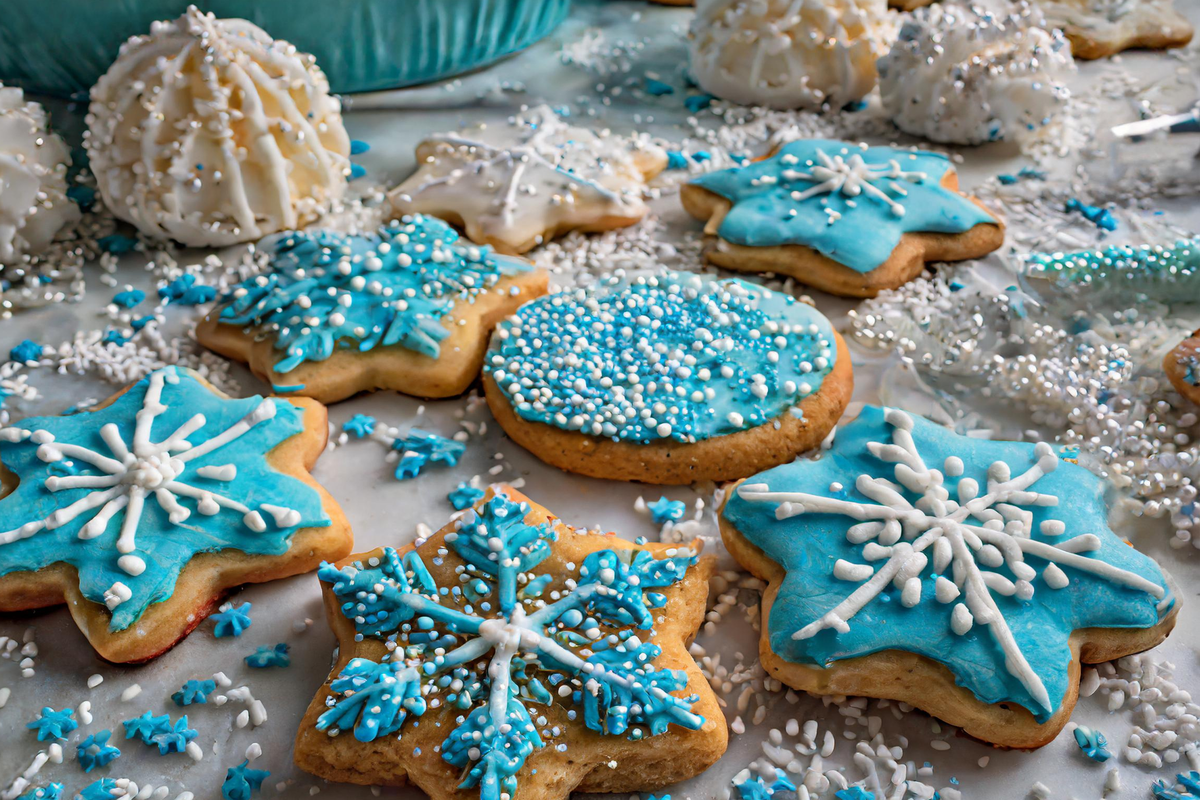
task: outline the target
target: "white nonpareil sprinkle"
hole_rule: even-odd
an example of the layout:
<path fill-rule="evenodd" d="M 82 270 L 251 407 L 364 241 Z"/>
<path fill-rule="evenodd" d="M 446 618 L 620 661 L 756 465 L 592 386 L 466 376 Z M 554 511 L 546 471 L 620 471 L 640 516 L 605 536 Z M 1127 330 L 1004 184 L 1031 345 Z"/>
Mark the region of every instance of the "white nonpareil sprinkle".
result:
<path fill-rule="evenodd" d="M 87 680 L 87 686 L 89 689 L 93 689 L 100 685 L 104 680 L 103 676 L 99 674 L 92 674 Z"/>
<path fill-rule="evenodd" d="M 140 684 L 135 683 L 123 690 L 120 696 L 121 700 L 125 702 L 131 701 L 140 695 L 142 691 Z"/>

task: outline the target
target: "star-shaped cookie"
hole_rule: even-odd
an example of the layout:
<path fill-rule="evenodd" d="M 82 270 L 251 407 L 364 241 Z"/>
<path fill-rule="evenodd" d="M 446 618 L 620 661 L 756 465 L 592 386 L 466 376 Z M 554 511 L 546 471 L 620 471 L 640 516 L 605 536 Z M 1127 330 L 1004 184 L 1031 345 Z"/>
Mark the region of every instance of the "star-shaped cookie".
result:
<path fill-rule="evenodd" d="M 188 369 L 168 367 L 156 371 L 89 411 L 63 416 L 25 419 L 0 430 L 0 611 L 20 611 L 65 603 L 99 655 L 113 662 L 146 661 L 172 647 L 207 616 L 228 588 L 245 583 L 268 581 L 311 570 L 326 559 L 344 557 L 353 546 L 350 528 L 335 501 L 307 474 L 326 444 L 327 410 L 315 401 L 255 397 L 231 400 Z"/>
<path fill-rule="evenodd" d="M 838 430 L 832 447 L 815 460 L 800 460 L 747 479 L 729 492 L 721 514 L 722 535 L 737 561 L 770 584 L 764 594 L 760 655 L 767 670 L 785 684 L 817 694 L 878 696 L 906 702 L 960 727 L 977 738 L 1005 747 L 1034 748 L 1051 741 L 1067 722 L 1078 697 L 1080 664 L 1103 662 L 1148 649 L 1164 639 L 1175 623 L 1179 602 L 1164 571 L 1109 529 L 1104 481 L 1078 465 L 1063 462 L 1050 446 L 968 438 L 896 409 L 866 408 L 856 420 Z"/>
<path fill-rule="evenodd" d="M 397 212 L 432 214 L 462 227 L 471 240 L 493 245 L 500 253 L 521 254 L 568 231 L 602 232 L 635 224 L 649 212 L 643 198 L 646 182 L 667 167 L 667 152 L 649 143 L 568 124 L 547 106 L 539 106 L 511 118 L 506 125 L 484 125 L 428 137 L 417 147 L 418 170 L 389 195 Z"/>
<path fill-rule="evenodd" d="M 248 362 L 252 371 L 281 394 L 309 396 L 329 404 L 367 390 L 390 389 L 421 397 L 439 398 L 462 394 L 478 376 L 492 327 L 524 303 L 547 292 L 547 275 L 524 260 L 495 254 L 490 248 L 466 242 L 442 220 L 413 214 L 365 235 L 347 235 L 329 231 L 289 232 L 265 244 L 272 254 L 269 271 L 248 279 L 221 300 L 218 307 L 199 324 L 195 335 L 202 344 L 224 355 Z"/>
<path fill-rule="evenodd" d="M 520 798 L 524 800 L 566 800 L 572 792 L 628 792 L 655 789 L 699 774 L 725 751 L 727 732 L 715 697 L 686 648 L 702 621 L 713 562 L 688 547 L 634 544 L 616 537 L 575 531 L 509 487 L 494 487 L 474 507 L 428 539 L 400 550 L 381 548 L 320 569 L 328 617 L 340 643 L 336 665 L 302 721 L 294 752 L 299 767 L 330 780 L 376 785 L 414 784 L 437 800 Z"/>

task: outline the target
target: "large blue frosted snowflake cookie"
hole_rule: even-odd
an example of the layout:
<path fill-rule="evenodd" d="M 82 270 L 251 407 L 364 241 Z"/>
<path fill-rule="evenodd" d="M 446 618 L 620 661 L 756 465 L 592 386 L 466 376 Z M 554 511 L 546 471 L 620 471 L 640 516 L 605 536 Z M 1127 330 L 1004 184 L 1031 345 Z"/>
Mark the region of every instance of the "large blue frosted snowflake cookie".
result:
<path fill-rule="evenodd" d="M 1159 565 L 1124 542 L 1109 527 L 1104 481 L 1076 464 L 1064 462 L 1050 445 L 971 439 L 899 410 L 866 407 L 855 421 L 838 430 L 831 448 L 813 460 L 800 460 L 749 478 L 732 490 L 722 511 L 722 531 L 732 553 L 746 568 L 771 582 L 764 598 L 762 658 L 769 670 L 789 686 L 824 694 L 857 694 L 897 699 L 923 709 L 993 743 L 1018 748 L 1036 747 L 1051 740 L 1067 721 L 1077 698 L 1080 660 L 1095 663 L 1138 652 L 1159 643 L 1172 628 L 1179 603 Z"/>
<path fill-rule="evenodd" d="M 303 572 L 349 551 L 352 537 L 339 509 L 306 473 L 324 446 L 327 427 L 325 409 L 316 402 L 257 397 L 229 399 L 188 370 L 169 366 L 151 373 L 93 411 L 54 417 L 29 418 L 0 429 L 4 495 L 0 500 L 0 611 L 22 610 L 65 602 L 100 655 L 119 662 L 147 660 L 170 647 L 201 621 L 227 587 Z"/>
<path fill-rule="evenodd" d="M 999 219 L 958 189 L 957 174 L 948 156 L 912 148 L 872 147 L 831 140 L 805 139 L 785 143 L 766 159 L 699 176 L 684 187 L 680 197 L 688 213 L 706 222 L 706 231 L 718 239 L 706 255 L 714 263 L 733 270 L 778 273 L 836 294 L 861 297 L 904 284 L 921 273 L 927 262 L 952 261 L 981 257 L 1001 246 L 1004 232 Z"/>
<path fill-rule="evenodd" d="M 385 547 L 319 570 L 341 654 L 328 681 L 307 712 L 298 737 L 295 756 L 300 767 L 329 779 L 391 786 L 407 779 L 436 798 L 475 796 L 488 800 L 535 796 L 549 800 L 565 800 L 573 790 L 627 792 L 653 789 L 698 774 L 724 752 L 726 729 L 713 694 L 684 647 L 702 621 L 712 564 L 687 546 L 635 545 L 619 538 L 573 530 L 511 489 L 494 490 L 433 537 L 403 551 Z"/>
<path fill-rule="evenodd" d="M 392 389 L 423 397 L 445 397 L 461 394 L 477 377 L 487 338 L 494 324 L 523 303 L 546 292 L 547 275 L 522 259 L 499 255 L 487 247 L 468 242 L 442 220 L 413 214 L 367 234 L 343 234 L 327 230 L 295 231 L 269 238 L 260 245 L 269 255 L 268 270 L 244 281 L 219 301 L 219 308 L 198 325 L 197 338 L 207 347 L 245 362 L 279 394 L 298 394 L 331 403 L 365 390 Z"/>

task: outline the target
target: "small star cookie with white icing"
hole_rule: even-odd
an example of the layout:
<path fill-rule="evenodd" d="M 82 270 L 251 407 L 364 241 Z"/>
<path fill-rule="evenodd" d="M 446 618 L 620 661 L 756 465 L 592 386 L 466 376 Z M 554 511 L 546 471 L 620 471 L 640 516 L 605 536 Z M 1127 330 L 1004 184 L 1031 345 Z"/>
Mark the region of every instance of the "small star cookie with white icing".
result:
<path fill-rule="evenodd" d="M 292 576 L 316 568 L 323 560 L 344 557 L 353 547 L 352 533 L 338 505 L 308 474 L 327 442 L 327 410 L 316 401 L 261 397 L 229 399 L 191 371 L 169 366 L 154 372 L 93 409 L 72 415 L 23 419 L 0 431 L 0 612 L 25 611 L 64 603 L 101 658 L 124 664 L 149 660 L 171 648 L 213 611 L 229 587 Z"/>
<path fill-rule="evenodd" d="M 492 327 L 524 303 L 547 292 L 547 274 L 523 259 L 495 254 L 490 247 L 466 243 L 451 226 L 435 218 L 415 215 L 387 224 L 374 233 L 347 235 L 324 230 L 286 233 L 260 246 L 271 252 L 270 269 L 237 285 L 196 328 L 197 341 L 224 355 L 248 362 L 253 372 L 280 394 L 310 396 L 327 404 L 363 391 L 394 390 L 421 397 L 437 398 L 461 395 L 477 378 Z"/>
<path fill-rule="evenodd" d="M 627 277 L 619 271 L 595 286 L 561 292 L 525 305 L 498 327 L 484 363 L 484 391 L 491 411 L 510 438 L 552 466 L 594 477 L 661 484 L 732 480 L 789 460 L 821 444 L 847 405 L 854 385 L 851 364 L 844 342 L 821 312 L 789 295 L 739 279 L 716 280 L 695 274 L 666 272 L 653 276 Z"/>
<path fill-rule="evenodd" d="M 573 792 L 640 793 L 695 777 L 726 750 L 727 730 L 717 699 L 686 647 L 702 622 L 715 559 L 699 556 L 699 545 L 635 544 L 617 537 L 576 530 L 509 487 L 497 485 L 459 517 L 428 538 L 402 548 L 382 547 L 320 568 L 327 616 L 338 640 L 337 662 L 302 720 L 294 748 L 297 765 L 328 780 L 374 785 L 415 785 L 435 800 L 567 799 Z"/>
<path fill-rule="evenodd" d="M 388 195 L 398 214 L 421 213 L 439 217 L 465 229 L 468 239 L 495 247 L 499 253 L 520 254 L 569 231 L 598 232 L 634 225 L 649 212 L 643 196 L 648 181 L 667 167 L 666 151 L 642 141 L 568 124 L 547 105 L 522 112 L 501 125 L 482 125 L 428 137 L 417 147 L 417 171 Z"/>
<path fill-rule="evenodd" d="M 1154 647 L 1170 633 L 1181 603 L 1166 572 L 1111 530 L 1105 480 L 1060 457 L 1050 445 L 985 440 L 967 437 L 902 411 L 867 406 L 856 420 L 839 428 L 830 446 L 813 459 L 801 459 L 750 478 L 729 490 L 719 516 L 723 538 L 735 560 L 769 584 L 763 596 L 760 658 L 768 672 L 788 686 L 820 694 L 887 698 L 918 707 L 984 741 L 1008 748 L 1031 749 L 1050 742 L 1066 726 L 1079 694 L 1080 664 L 1113 660 Z"/>
<path fill-rule="evenodd" d="M 1186 46 L 1191 41 L 1194 31 L 1190 22 L 1176 10 L 1173 0 L 1035 0 L 1035 4 L 1043 10 L 1050 25 L 1061 29 L 1071 42 L 1074 56 L 1080 59 L 1096 59 L 1134 48 L 1166 49 Z"/>
<path fill-rule="evenodd" d="M 699 176 L 681 188 L 681 202 L 691 215 L 706 222 L 705 232 L 717 238 L 705 255 L 714 264 L 732 270 L 786 275 L 816 288 L 843 296 L 872 297 L 884 289 L 895 288 L 917 277 L 929 262 L 976 259 L 1000 247 L 1005 236 L 1002 222 L 976 200 L 959 192 L 957 174 L 948 156 L 915 149 L 865 146 L 830 140 L 808 139 L 787 142 L 763 160 Z"/>

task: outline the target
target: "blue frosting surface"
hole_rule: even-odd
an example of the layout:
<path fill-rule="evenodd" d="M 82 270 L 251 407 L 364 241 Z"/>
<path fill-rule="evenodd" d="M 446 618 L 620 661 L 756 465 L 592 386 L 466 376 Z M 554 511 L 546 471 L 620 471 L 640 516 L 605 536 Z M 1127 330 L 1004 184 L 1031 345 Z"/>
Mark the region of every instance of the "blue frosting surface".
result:
<path fill-rule="evenodd" d="M 761 425 L 777 417 L 819 389 L 837 359 L 836 345 L 829 321 L 815 309 L 791 297 L 739 279 L 715 280 L 692 274 L 666 272 L 656 277 L 628 279 L 616 274 L 594 287 L 563 292 L 528 302 L 498 328 L 483 366 L 521 418 L 591 435 L 642 443 L 665 439 L 693 442 Z"/>
<path fill-rule="evenodd" d="M 219 319 L 223 323 L 254 328 L 274 336 L 276 349 L 284 351 L 273 369 L 283 375 L 305 362 L 326 360 L 338 347 L 367 351 L 379 346 L 399 346 L 436 359 L 440 355 L 439 343 L 451 334 L 442 321 L 459 301 L 470 302 L 504 276 L 530 271 L 531 265 L 523 260 L 495 254 L 488 247 L 459 242 L 459 236 L 449 225 L 435 218 L 415 214 L 369 235 L 346 235 L 325 230 L 285 233 L 265 245 L 273 252 L 270 270 L 245 281 L 225 297 Z"/>
<path fill-rule="evenodd" d="M 0 501 L 0 575 L 66 563 L 76 568 L 83 597 L 111 609 L 110 630 L 121 631 L 137 621 L 150 605 L 170 597 L 180 571 L 195 554 L 231 549 L 257 555 L 282 555 L 298 528 L 330 525 L 319 495 L 312 487 L 269 466 L 265 456 L 272 448 L 303 430 L 302 410 L 283 399 L 221 398 L 186 370 L 168 367 L 148 375 L 102 410 L 62 417 L 28 418 L 0 432 L 0 461 L 21 480 L 16 489 Z"/>
<path fill-rule="evenodd" d="M 723 515 L 753 544 L 788 571 L 768 616 L 770 648 L 789 662 L 817 666 L 891 649 L 917 653 L 949 667 L 958 682 L 985 703 L 1016 702 L 1044 721 L 1060 706 L 1067 689 L 1071 631 L 1091 627 L 1145 628 L 1155 625 L 1174 602 L 1158 564 L 1129 546 L 1108 528 L 1104 481 L 1079 466 L 1059 460 L 1046 445 L 971 439 L 917 417 L 912 419 L 911 442 L 928 469 L 938 471 L 948 498 L 980 497 L 982 506 L 960 521 L 971 557 L 939 559 L 937 542 L 923 550 L 926 561 L 909 562 L 911 570 L 883 583 L 883 588 L 840 626 L 829 616 L 872 576 L 885 571 L 904 544 L 917 542 L 931 530 L 933 517 L 950 518 L 958 505 L 927 519 L 916 505 L 887 545 L 884 532 L 871 537 L 868 525 L 883 518 L 878 511 L 915 503 L 924 496 L 899 480 L 906 466 L 893 458 L 908 435 L 890 422 L 895 412 L 867 406 L 856 420 L 838 430 L 833 448 L 816 460 L 802 460 L 750 477 L 728 501 Z M 996 623 L 965 625 L 960 615 L 980 611 L 963 580 L 977 568 L 983 574 L 991 598 L 1020 653 L 1046 689 L 1043 697 L 1006 665 L 1009 655 L 994 633 Z M 1035 478 L 1025 494 L 997 502 L 988 478 L 1004 472 L 1005 463 L 1015 484 L 1021 476 Z M 886 493 L 886 487 L 872 489 L 860 476 L 886 479 L 904 502 L 879 503 L 861 490 Z M 988 521 L 1006 526 L 997 533 L 983 532 L 1000 543 L 976 548 L 969 541 Z M 999 551 L 1020 544 L 1023 560 Z M 1112 568 L 1126 576 L 1118 580 L 1095 572 Z M 852 504 L 867 512 L 856 517 L 843 512 Z M 921 509 L 937 503 L 926 495 Z"/>
<path fill-rule="evenodd" d="M 719 225 L 719 238 L 743 246 L 804 245 L 862 274 L 883 265 L 906 232 L 962 233 L 981 223 L 997 223 L 993 217 L 969 199 L 939 184 L 953 166 L 947 156 L 918 150 L 887 147 L 863 147 L 839 141 L 818 139 L 790 141 L 768 159 L 696 177 L 692 183 L 729 200 L 733 205 Z M 845 180 L 852 173 L 863 178 Z"/>
<path fill-rule="evenodd" d="M 438 552 L 455 551 L 464 561 L 458 586 L 439 587 L 417 551 L 402 555 L 387 547 L 381 556 L 340 568 L 327 564 L 318 573 L 341 602 L 341 613 L 354 623 L 358 635 L 394 642 L 402 660 L 353 658 L 331 683 L 332 699 L 315 727 L 334 736 L 346 730 L 365 743 L 387 735 L 403 739 L 406 721 L 427 713 L 426 696 L 461 712 L 441 746 L 441 758 L 462 770 L 461 789 L 477 788 L 481 800 L 518 796 L 517 776 L 532 752 L 547 746 L 542 734 L 560 736 L 556 729 L 539 731 L 537 706 L 558 702 L 569 706 L 569 719 L 597 733 L 636 739 L 660 734 L 673 724 L 695 731 L 704 719 L 690 710 L 696 699 L 672 695 L 688 685 L 686 672 L 654 667 L 662 648 L 654 643 L 654 610 L 664 607 L 667 598 L 655 590 L 679 582 L 697 557 L 683 548 L 660 559 L 645 550 L 603 550 L 589 554 L 563 589 L 541 599 L 553 576 L 530 573 L 551 554 L 558 533 L 548 522 L 526 523 L 529 506 L 496 494 L 478 510 L 464 512 Z M 572 737 L 564 732 L 560 752 Z"/>

